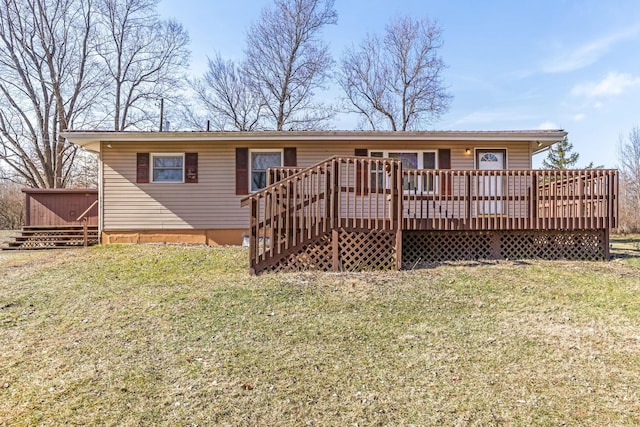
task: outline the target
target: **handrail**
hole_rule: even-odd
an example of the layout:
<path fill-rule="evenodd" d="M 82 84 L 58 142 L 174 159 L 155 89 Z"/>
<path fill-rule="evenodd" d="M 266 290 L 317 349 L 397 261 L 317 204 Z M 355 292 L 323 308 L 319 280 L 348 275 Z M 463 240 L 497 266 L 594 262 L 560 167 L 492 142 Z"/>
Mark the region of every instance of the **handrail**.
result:
<path fill-rule="evenodd" d="M 88 214 L 91 209 L 98 204 L 98 200 L 95 200 L 81 215 L 80 214 L 76 220 L 77 221 L 79 221 Z"/>
<path fill-rule="evenodd" d="M 292 166 L 288 167 L 285 166 L 281 167 L 269 167 L 267 170 L 267 186 L 287 178 L 291 176 L 304 170 L 304 167 L 294 167 Z"/>
<path fill-rule="evenodd" d="M 87 215 L 91 210 L 95 206 L 98 204 L 98 200 L 96 200 L 75 220 L 78 221 L 82 220 L 83 222 L 83 245 L 85 248 L 88 247 L 88 220 Z"/>
<path fill-rule="evenodd" d="M 311 169 L 338 158 L 335 154 L 334 156 L 310 166 L 290 176 L 284 180 L 273 183 L 254 193 L 248 195 L 241 199 L 241 206 L 246 206 L 246 202 L 261 193 L 263 193 L 276 186 L 283 183 L 283 181 L 293 179 L 302 174 L 307 170 Z"/>
<path fill-rule="evenodd" d="M 386 158 L 373 158 L 358 156 L 342 156 L 334 155 L 325 160 L 304 168 L 301 170 L 280 181 L 275 182 L 251 194 L 247 195 L 241 199 L 241 206 L 246 206 L 246 202 L 257 195 L 270 189 L 286 183 L 286 181 L 297 178 L 303 174 L 308 170 L 315 168 L 333 160 L 362 161 L 369 159 L 373 159 L 375 161 L 395 161 L 397 160 Z M 294 168 L 301 168 L 299 167 L 291 167 Z M 279 167 L 284 169 L 285 167 Z"/>

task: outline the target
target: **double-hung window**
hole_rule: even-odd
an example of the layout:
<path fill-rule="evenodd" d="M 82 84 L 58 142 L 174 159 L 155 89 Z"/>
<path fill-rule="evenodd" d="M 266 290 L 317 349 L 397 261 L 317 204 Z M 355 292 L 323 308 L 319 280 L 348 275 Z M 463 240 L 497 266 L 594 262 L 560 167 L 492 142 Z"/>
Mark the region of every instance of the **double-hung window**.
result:
<path fill-rule="evenodd" d="M 370 151 L 370 157 L 384 157 L 399 160 L 402 165 L 403 171 L 407 171 L 425 169 L 437 169 L 437 154 L 436 150 L 415 151 L 409 151 L 392 150 L 388 151 Z M 404 176 L 404 181 L 403 186 L 405 191 L 412 192 L 420 192 L 433 193 L 436 187 L 434 174 L 410 174 Z M 372 170 L 371 175 L 372 183 L 376 183 L 381 187 L 383 180 L 383 172 L 380 170 Z"/>
<path fill-rule="evenodd" d="M 266 187 L 267 183 L 267 169 L 270 167 L 278 167 L 282 166 L 282 150 L 251 150 L 250 155 L 250 190 L 254 192 Z"/>
<path fill-rule="evenodd" d="M 152 178 L 152 182 L 159 183 L 184 183 L 184 153 L 152 153 L 151 156 Z"/>

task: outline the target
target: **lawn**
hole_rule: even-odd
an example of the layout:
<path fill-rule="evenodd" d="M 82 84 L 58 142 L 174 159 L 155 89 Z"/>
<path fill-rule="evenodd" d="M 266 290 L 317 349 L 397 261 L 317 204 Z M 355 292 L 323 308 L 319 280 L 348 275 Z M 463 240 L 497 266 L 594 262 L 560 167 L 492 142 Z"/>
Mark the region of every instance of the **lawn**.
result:
<path fill-rule="evenodd" d="M 443 264 L 415 271 L 351 274 L 315 273 L 270 274 L 254 277 L 247 274 L 247 254 L 242 248 L 210 248 L 152 245 L 95 247 L 84 250 L 28 252 L 0 252 L 0 425 L 346 425 L 634 425 L 640 421 L 640 248 L 636 240 L 617 240 L 619 257 L 609 262 L 478 262 Z"/>

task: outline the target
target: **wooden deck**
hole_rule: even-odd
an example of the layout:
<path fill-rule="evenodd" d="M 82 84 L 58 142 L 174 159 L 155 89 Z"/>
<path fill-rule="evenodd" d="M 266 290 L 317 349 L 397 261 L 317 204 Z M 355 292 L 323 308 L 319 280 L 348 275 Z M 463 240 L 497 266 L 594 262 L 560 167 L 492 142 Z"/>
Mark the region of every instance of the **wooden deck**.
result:
<path fill-rule="evenodd" d="M 577 258 L 606 258 L 608 254 L 608 231 L 616 226 L 618 203 L 618 175 L 616 170 L 404 170 L 398 160 L 362 157 L 334 157 L 308 168 L 276 168 L 269 171 L 269 186 L 245 198 L 242 203 L 250 207 L 250 262 L 252 271 L 302 269 L 343 270 L 400 268 L 417 260 L 429 261 L 447 259 L 447 248 L 452 258 L 516 257 Z M 475 240 L 478 247 L 469 253 L 463 249 Z M 429 255 L 438 246 L 438 256 Z"/>
<path fill-rule="evenodd" d="M 98 227 L 98 190 L 86 188 L 76 189 L 48 189 L 26 188 L 22 190 L 25 195 L 25 224 L 19 236 L 17 236 L 2 249 L 38 249 L 67 248 L 97 244 L 99 240 Z"/>

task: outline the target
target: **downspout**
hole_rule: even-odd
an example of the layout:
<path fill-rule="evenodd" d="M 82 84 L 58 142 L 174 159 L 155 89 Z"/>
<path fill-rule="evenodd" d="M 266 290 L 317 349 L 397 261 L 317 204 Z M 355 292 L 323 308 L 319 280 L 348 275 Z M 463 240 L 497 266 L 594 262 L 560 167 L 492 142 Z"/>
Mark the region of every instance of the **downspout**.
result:
<path fill-rule="evenodd" d="M 102 245 L 102 231 L 104 227 L 104 199 L 103 164 L 104 141 L 100 141 L 100 148 L 98 157 L 98 243 Z"/>

